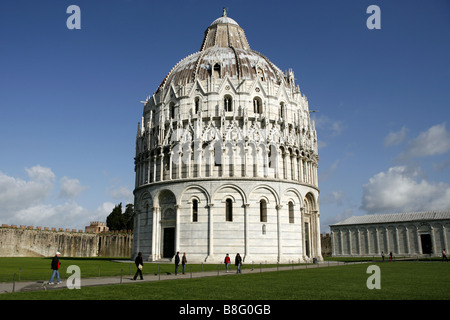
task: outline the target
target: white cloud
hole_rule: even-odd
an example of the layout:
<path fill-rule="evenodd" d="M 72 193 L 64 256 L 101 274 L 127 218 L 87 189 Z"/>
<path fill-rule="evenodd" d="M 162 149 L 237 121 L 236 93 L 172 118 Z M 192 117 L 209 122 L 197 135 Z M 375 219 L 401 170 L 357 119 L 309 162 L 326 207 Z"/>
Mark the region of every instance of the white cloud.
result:
<path fill-rule="evenodd" d="M 402 159 L 409 158 L 430 156 L 443 154 L 450 150 L 450 133 L 446 129 L 446 124 L 444 123 L 433 126 L 427 130 L 421 133 L 418 137 L 411 141 L 406 149 L 400 156 Z"/>
<path fill-rule="evenodd" d="M 403 142 L 407 135 L 408 130 L 404 125 L 399 132 L 391 132 L 385 137 L 384 144 L 386 146 L 393 146 L 401 144 Z"/>
<path fill-rule="evenodd" d="M 38 165 L 31 168 L 26 168 L 29 179 L 25 180 L 10 176 L 0 171 L 0 222 L 8 224 L 76 229 L 82 229 L 92 221 L 105 221 L 107 217 L 114 207 L 114 203 L 105 202 L 95 209 L 91 210 L 84 207 L 72 200 L 81 192 L 87 188 L 81 185 L 79 179 L 70 179 L 66 177 L 61 178 L 60 188 L 59 192 L 60 198 L 67 198 L 71 200 L 60 204 L 52 200 L 52 191 L 55 185 L 55 175 L 50 168 L 42 167 Z"/>
<path fill-rule="evenodd" d="M 59 196 L 62 198 L 75 199 L 80 193 L 88 188 L 89 187 L 82 186 L 79 180 L 77 179 L 69 179 L 68 177 L 64 176 L 60 181 L 60 191 Z"/>
<path fill-rule="evenodd" d="M 116 189 L 109 190 L 113 199 L 122 201 L 128 203 L 133 203 L 134 197 L 133 192 L 127 188 L 123 186 Z"/>
<path fill-rule="evenodd" d="M 49 182 L 53 181 L 55 179 L 55 175 L 50 168 L 43 167 L 39 165 L 37 165 L 31 168 L 24 168 L 27 172 L 30 179 L 34 181 Z"/>
<path fill-rule="evenodd" d="M 40 203 L 47 198 L 53 188 L 55 176 L 51 170 L 51 169 L 38 166 L 25 169 L 27 172 L 30 179 L 28 181 L 18 178 L 11 177 L 0 171 L 0 208 L 1 212 L 7 212 L 21 210 Z"/>
<path fill-rule="evenodd" d="M 361 208 L 369 213 L 380 213 L 397 212 L 420 211 L 446 209 L 450 208 L 450 185 L 442 182 L 429 182 L 423 179 L 418 179 L 420 173 L 416 170 L 409 170 L 404 166 L 391 167 L 387 172 L 381 172 L 370 178 L 368 183 L 363 186 L 363 195 Z"/>

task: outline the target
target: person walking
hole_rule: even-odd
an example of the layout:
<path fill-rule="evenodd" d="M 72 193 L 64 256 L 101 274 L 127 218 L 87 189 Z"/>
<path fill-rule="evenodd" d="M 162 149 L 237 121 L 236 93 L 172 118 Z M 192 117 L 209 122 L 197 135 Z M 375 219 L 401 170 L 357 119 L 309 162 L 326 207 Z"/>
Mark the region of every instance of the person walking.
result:
<path fill-rule="evenodd" d="M 445 247 L 442 252 L 442 261 L 443 263 L 444 259 L 448 262 L 448 260 L 446 256 L 446 252 Z"/>
<path fill-rule="evenodd" d="M 53 280 L 56 274 L 56 276 L 57 284 L 59 285 L 61 283 L 60 279 L 59 268 L 61 264 L 59 260 L 60 252 L 56 252 L 55 256 L 52 259 L 51 265 L 52 273 L 51 277 L 49 281 L 49 285 L 54 285 Z"/>
<path fill-rule="evenodd" d="M 237 268 L 237 272 L 235 273 L 239 274 L 241 273 L 241 271 L 242 259 L 239 253 L 238 252 L 235 258 L 235 264 Z"/>
<path fill-rule="evenodd" d="M 135 259 L 135 265 L 136 263 L 137 270 L 134 276 L 133 280 L 136 280 L 138 275 L 140 275 L 140 280 L 143 280 L 143 276 L 142 272 L 143 266 L 143 261 L 142 254 L 140 251 Z"/>
<path fill-rule="evenodd" d="M 382 258 L 382 262 L 384 262 L 385 256 L 384 251 L 382 251 L 381 254 Z"/>
<path fill-rule="evenodd" d="M 230 262 L 230 258 L 228 253 L 227 253 L 225 258 L 224 261 L 226 267 L 226 271 L 228 274 L 228 267 Z"/>
<path fill-rule="evenodd" d="M 187 263 L 187 260 L 186 253 L 184 253 L 182 259 L 182 273 L 184 276 L 185 272 L 185 267 Z"/>
<path fill-rule="evenodd" d="M 175 258 L 175 275 L 177 275 L 178 271 L 178 269 L 180 261 L 179 252 L 177 252 Z"/>

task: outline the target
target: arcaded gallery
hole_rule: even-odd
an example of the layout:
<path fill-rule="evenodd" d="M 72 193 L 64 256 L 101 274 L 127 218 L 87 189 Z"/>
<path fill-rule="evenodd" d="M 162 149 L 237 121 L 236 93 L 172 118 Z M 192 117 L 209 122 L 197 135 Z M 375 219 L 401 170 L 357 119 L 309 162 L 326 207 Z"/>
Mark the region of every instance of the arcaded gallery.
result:
<path fill-rule="evenodd" d="M 354 216 L 330 226 L 331 231 L 332 251 L 332 256 L 370 256 L 383 254 L 388 255 L 391 251 L 393 255 L 402 256 L 419 256 L 423 255 L 432 256 L 441 256 L 443 250 L 449 248 L 450 211 L 429 211 L 425 212 L 419 212 Z"/>

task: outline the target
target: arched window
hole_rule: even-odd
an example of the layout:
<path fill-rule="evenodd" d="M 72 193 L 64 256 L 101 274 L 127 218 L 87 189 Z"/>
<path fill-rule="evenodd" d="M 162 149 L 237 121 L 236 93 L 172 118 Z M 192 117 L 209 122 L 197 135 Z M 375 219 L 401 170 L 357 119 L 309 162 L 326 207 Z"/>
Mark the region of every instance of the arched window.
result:
<path fill-rule="evenodd" d="M 220 78 L 221 73 L 221 69 L 220 64 L 217 63 L 213 66 L 212 75 L 214 78 Z"/>
<path fill-rule="evenodd" d="M 175 105 L 172 101 L 169 105 L 169 118 L 174 119 L 175 117 Z"/>
<path fill-rule="evenodd" d="M 267 204 L 265 200 L 263 199 L 261 199 L 260 202 L 260 222 L 267 222 Z"/>
<path fill-rule="evenodd" d="M 198 114 L 198 113 L 200 110 L 200 101 L 199 97 L 196 97 L 194 101 L 194 114 Z"/>
<path fill-rule="evenodd" d="M 266 80 L 264 78 L 264 74 L 261 68 L 257 68 L 257 70 L 258 78 L 262 81 Z"/>
<path fill-rule="evenodd" d="M 213 152 L 214 154 L 214 165 L 217 166 L 221 166 L 222 164 L 222 150 L 221 146 L 219 142 L 216 142 L 214 146 Z"/>
<path fill-rule="evenodd" d="M 233 214 L 232 199 L 228 198 L 227 200 L 226 198 L 226 207 L 225 209 L 226 221 L 233 221 Z"/>
<path fill-rule="evenodd" d="M 269 164 L 269 168 L 276 168 L 277 155 L 277 151 L 275 147 L 276 146 L 270 145 L 269 149 L 268 158 Z"/>
<path fill-rule="evenodd" d="M 231 108 L 233 107 L 232 104 L 232 97 L 228 95 L 227 94 L 224 98 L 224 108 L 226 112 L 230 112 L 234 109 Z"/>
<path fill-rule="evenodd" d="M 305 213 L 309 214 L 313 214 L 315 209 L 315 202 L 313 197 L 309 192 L 304 199 L 305 207 Z"/>
<path fill-rule="evenodd" d="M 285 104 L 286 103 L 282 102 L 280 104 L 280 119 L 284 119 L 285 115 Z"/>
<path fill-rule="evenodd" d="M 291 200 L 288 204 L 289 218 L 289 223 L 294 223 L 294 205 L 292 201 Z"/>
<path fill-rule="evenodd" d="M 194 222 L 198 222 L 198 201 L 197 199 L 193 199 L 192 202 L 192 221 Z"/>
<path fill-rule="evenodd" d="M 254 113 L 261 114 L 262 114 L 262 102 L 260 98 L 259 97 L 255 97 L 253 100 L 253 105 Z"/>

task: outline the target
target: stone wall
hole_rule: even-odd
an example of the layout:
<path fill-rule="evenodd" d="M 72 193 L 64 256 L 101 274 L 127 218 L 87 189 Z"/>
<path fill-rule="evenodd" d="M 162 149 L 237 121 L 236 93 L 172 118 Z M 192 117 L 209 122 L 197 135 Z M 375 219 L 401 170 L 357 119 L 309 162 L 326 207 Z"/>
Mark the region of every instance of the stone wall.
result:
<path fill-rule="evenodd" d="M 70 257 L 95 257 L 99 256 L 124 257 L 131 257 L 132 251 L 132 245 L 133 233 L 102 233 L 98 234 L 90 233 L 85 233 L 80 230 L 58 229 L 39 228 L 20 226 L 21 227 L 3 225 L 0 229 L 0 257 L 22 257 L 53 256 L 57 250 L 61 252 L 61 256 Z"/>

